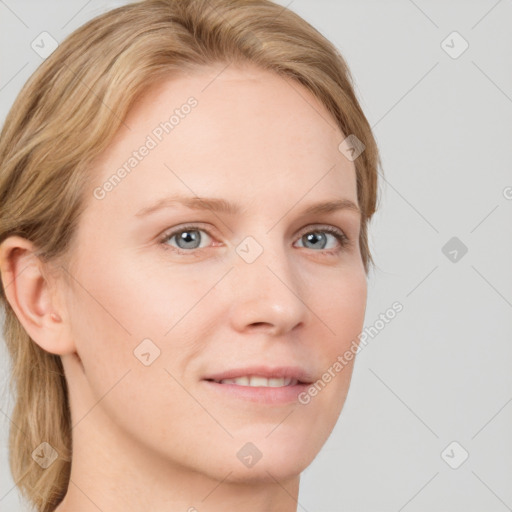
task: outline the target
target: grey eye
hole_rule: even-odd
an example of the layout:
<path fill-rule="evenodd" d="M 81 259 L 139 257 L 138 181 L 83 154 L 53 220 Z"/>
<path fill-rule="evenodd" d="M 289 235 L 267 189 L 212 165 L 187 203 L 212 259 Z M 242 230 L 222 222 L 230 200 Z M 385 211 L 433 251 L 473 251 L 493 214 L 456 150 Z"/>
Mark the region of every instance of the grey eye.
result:
<path fill-rule="evenodd" d="M 308 244 L 312 244 L 311 248 L 316 248 L 320 247 L 322 249 L 326 248 L 325 247 L 326 241 L 326 237 L 325 233 L 318 232 L 315 232 L 304 235 L 301 239 L 306 240 Z"/>
<path fill-rule="evenodd" d="M 166 237 L 166 243 L 174 239 L 176 240 L 175 244 L 178 249 L 186 250 L 199 249 L 202 241 L 203 241 L 203 237 L 202 233 L 205 233 L 207 237 L 209 236 L 204 230 L 192 228 L 186 228 L 176 232 L 172 233 Z"/>

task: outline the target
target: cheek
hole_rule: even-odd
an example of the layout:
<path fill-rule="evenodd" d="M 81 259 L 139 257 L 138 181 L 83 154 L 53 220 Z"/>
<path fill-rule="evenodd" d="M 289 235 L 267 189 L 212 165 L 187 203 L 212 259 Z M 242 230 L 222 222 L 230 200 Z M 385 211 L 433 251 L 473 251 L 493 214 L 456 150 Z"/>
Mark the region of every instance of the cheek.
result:
<path fill-rule="evenodd" d="M 328 331 L 336 342 L 331 344 L 332 349 L 340 350 L 352 341 L 362 330 L 366 308 L 367 294 L 367 282 L 364 272 L 358 271 L 352 272 L 348 271 L 340 273 L 340 277 L 329 280 L 323 294 L 316 292 L 316 303 L 320 304 L 319 311 L 321 311 L 321 318 L 329 328 Z"/>
<path fill-rule="evenodd" d="M 168 286 L 171 281 L 118 258 L 115 265 L 102 261 L 88 269 L 76 270 L 73 291 L 70 295 L 72 334 L 85 370 L 83 414 L 101 400 L 101 407 L 95 409 L 100 416 L 103 410 L 120 425 L 129 425 L 131 416 L 153 418 L 165 425 L 169 423 L 164 411 L 181 409 L 187 397 L 184 393 L 179 394 L 179 387 L 166 370 L 181 381 L 181 374 L 172 367 L 182 367 L 180 362 L 185 356 L 188 339 L 185 335 L 178 339 L 180 323 L 175 330 L 164 336 L 186 311 L 185 307 L 190 303 L 180 277 L 174 281 L 175 286 Z M 150 430 L 150 425 L 143 420 L 142 425 Z M 162 426 L 162 435 L 167 430 Z"/>
<path fill-rule="evenodd" d="M 136 258 L 127 258 L 117 257 L 110 262 L 102 259 L 90 268 L 79 267 L 77 280 L 81 286 L 75 286 L 75 307 L 81 317 L 87 317 L 91 320 L 88 324 L 94 331 L 100 329 L 105 332 L 118 332 L 118 336 L 110 341 L 115 344 L 116 340 L 129 338 L 133 342 L 140 338 L 149 337 L 161 337 L 171 328 L 177 317 L 184 314 L 196 293 L 201 287 L 200 283 L 194 283 L 187 271 L 175 267 L 166 269 L 164 265 L 152 266 L 140 261 Z"/>
<path fill-rule="evenodd" d="M 327 333 L 321 345 L 322 350 L 319 367 L 324 371 L 318 386 L 319 393 L 314 398 L 318 407 L 331 416 L 333 421 L 337 418 L 345 399 L 350 383 L 357 348 L 359 341 L 358 337 L 363 327 L 366 308 L 367 292 L 367 281 L 364 272 L 348 272 L 337 279 L 330 280 L 329 291 L 322 296 L 317 294 L 317 310 L 323 312 L 317 316 L 329 327 L 323 331 Z"/>
<path fill-rule="evenodd" d="M 94 266 L 87 267 L 83 265 L 75 270 L 75 284 L 70 302 L 72 306 L 72 328 L 78 351 L 95 394 L 99 397 L 130 369 L 130 378 L 137 376 L 148 385 L 157 384 L 149 382 L 155 373 L 162 374 L 164 380 L 170 378 L 163 368 L 168 368 L 180 378 L 182 368 L 194 352 L 195 340 L 206 337 L 206 329 L 211 323 L 200 300 L 211 287 L 211 281 L 199 275 L 191 276 L 190 267 L 181 268 L 139 263 L 135 257 L 130 260 L 118 256 L 113 264 L 100 258 Z M 150 365 L 144 365 L 144 359 L 150 359 Z M 196 321 L 200 312 L 201 322 Z"/>

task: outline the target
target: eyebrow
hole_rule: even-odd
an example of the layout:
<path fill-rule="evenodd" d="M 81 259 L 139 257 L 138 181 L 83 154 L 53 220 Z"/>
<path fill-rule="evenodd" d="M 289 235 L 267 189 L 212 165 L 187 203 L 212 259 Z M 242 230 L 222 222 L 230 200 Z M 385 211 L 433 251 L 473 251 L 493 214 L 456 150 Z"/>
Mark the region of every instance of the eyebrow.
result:
<path fill-rule="evenodd" d="M 199 210 L 209 210 L 234 216 L 239 215 L 242 211 L 241 205 L 219 198 L 179 196 L 169 196 L 161 199 L 151 206 L 145 207 L 138 211 L 135 215 L 138 217 L 143 217 L 151 214 L 164 208 L 173 207 L 180 204 L 190 209 Z M 360 214 L 361 212 L 358 206 L 352 201 L 348 199 L 337 199 L 313 204 L 305 208 L 302 212 L 303 215 L 315 215 L 329 213 L 341 210 L 348 210 Z"/>

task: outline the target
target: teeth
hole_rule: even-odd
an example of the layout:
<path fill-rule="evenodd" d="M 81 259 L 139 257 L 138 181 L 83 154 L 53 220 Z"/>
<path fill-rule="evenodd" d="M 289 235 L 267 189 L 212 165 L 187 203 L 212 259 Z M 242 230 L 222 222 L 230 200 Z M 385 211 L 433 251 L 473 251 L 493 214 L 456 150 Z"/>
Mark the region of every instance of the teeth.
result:
<path fill-rule="evenodd" d="M 280 387 L 292 385 L 296 385 L 298 383 L 297 379 L 285 378 L 272 378 L 268 379 L 264 377 L 256 376 L 244 376 L 239 378 L 231 379 L 224 379 L 219 382 L 222 384 L 234 384 L 242 386 L 257 387 Z"/>

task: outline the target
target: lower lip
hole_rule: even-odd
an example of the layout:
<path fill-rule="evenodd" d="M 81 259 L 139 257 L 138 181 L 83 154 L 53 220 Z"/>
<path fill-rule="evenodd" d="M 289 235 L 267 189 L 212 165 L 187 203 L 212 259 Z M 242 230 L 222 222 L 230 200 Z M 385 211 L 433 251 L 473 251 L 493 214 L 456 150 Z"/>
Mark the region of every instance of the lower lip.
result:
<path fill-rule="evenodd" d="M 298 401 L 298 395 L 307 390 L 310 384 L 301 384 L 278 387 L 257 387 L 245 386 L 234 384 L 222 384 L 217 382 L 204 380 L 210 390 L 223 396 L 265 404 L 274 404 L 278 405 L 285 404 L 294 403 Z"/>

